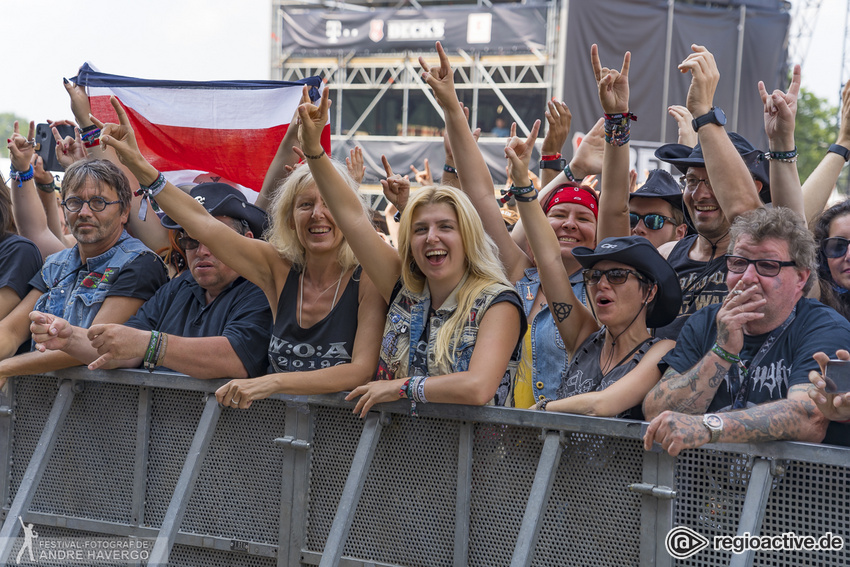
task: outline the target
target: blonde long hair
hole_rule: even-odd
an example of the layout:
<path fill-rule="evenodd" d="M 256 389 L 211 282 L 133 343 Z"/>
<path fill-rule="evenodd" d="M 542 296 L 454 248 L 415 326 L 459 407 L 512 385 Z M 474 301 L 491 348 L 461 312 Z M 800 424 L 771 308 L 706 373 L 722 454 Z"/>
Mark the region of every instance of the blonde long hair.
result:
<path fill-rule="evenodd" d="M 298 196 L 316 184 L 307 164 L 302 164 L 293 171 L 278 188 L 270 206 L 270 220 L 264 238 L 273 245 L 280 255 L 299 269 L 303 269 L 306 261 L 306 250 L 291 225 L 296 200 Z M 335 160 L 330 160 L 340 176 L 358 197 L 364 212 L 369 212 L 365 200 L 359 190 L 358 185 L 350 175 L 345 165 Z M 359 264 L 344 236 L 338 252 L 338 263 L 346 270 Z"/>
<path fill-rule="evenodd" d="M 435 359 L 440 366 L 451 366 L 456 356 L 456 348 L 464 328 L 469 322 L 469 313 L 476 299 L 488 287 L 498 283 L 512 290 L 508 281 L 495 244 L 485 232 L 479 216 L 468 197 L 458 189 L 448 186 L 433 186 L 421 189 L 412 196 L 401 217 L 399 232 L 399 252 L 401 259 L 401 274 L 403 286 L 418 294 L 422 292 L 426 279 L 414 260 L 411 247 L 411 234 L 413 215 L 422 207 L 437 204 L 446 204 L 455 212 L 463 245 L 466 267 L 466 279 L 457 294 L 457 310 L 438 331 L 435 349 Z"/>

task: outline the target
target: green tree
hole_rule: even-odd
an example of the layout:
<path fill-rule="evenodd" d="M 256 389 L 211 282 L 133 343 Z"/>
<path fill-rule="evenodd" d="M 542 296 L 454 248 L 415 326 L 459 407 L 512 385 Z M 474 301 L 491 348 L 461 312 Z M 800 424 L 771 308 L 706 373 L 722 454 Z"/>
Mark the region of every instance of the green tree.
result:
<path fill-rule="evenodd" d="M 795 135 L 798 151 L 798 171 L 803 182 L 825 156 L 828 148 L 836 140 L 838 129 L 838 109 L 829 104 L 827 100 L 816 96 L 805 88 L 801 88 L 799 96 L 796 120 Z"/>
<path fill-rule="evenodd" d="M 7 138 L 9 138 L 13 131 L 14 122 L 18 120 L 24 129 L 24 135 L 26 135 L 26 126 L 23 125 L 27 124 L 25 119 L 12 113 L 0 113 L 0 133 Z M 0 144 L 0 155 L 5 158 L 8 158 L 9 154 L 5 144 Z"/>

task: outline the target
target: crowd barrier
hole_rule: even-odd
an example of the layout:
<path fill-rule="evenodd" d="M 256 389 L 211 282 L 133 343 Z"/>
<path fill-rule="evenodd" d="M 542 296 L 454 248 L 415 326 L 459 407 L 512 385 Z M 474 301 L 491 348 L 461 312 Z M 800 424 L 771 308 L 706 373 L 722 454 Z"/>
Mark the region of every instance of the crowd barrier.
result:
<path fill-rule="evenodd" d="M 404 401 L 387 404 L 361 421 L 341 396 L 276 396 L 244 410 L 219 407 L 212 392 L 223 381 L 202 381 L 174 374 L 133 371 L 89 371 L 79 368 L 44 375 L 13 378 L 0 402 L 0 486 L 4 518 L 0 536 L 0 564 L 79 565 L 46 553 L 47 544 L 108 538 L 147 543 L 146 555 L 110 564 L 197 566 L 553 566 L 847 565 L 847 550 L 723 550 L 717 540 L 748 534 L 830 537 L 850 544 L 850 500 L 847 496 L 850 449 L 799 443 L 713 446 L 685 452 L 677 458 L 641 447 L 645 423 L 502 408 L 426 404 L 412 418 Z M 705 547 L 685 559 L 689 544 Z"/>

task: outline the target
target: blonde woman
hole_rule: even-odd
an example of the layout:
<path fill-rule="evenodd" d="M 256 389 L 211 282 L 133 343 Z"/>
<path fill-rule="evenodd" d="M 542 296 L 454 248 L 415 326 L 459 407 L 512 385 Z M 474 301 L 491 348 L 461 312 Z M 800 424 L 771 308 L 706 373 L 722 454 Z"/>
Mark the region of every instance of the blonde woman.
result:
<path fill-rule="evenodd" d="M 274 326 L 269 347 L 270 374 L 258 378 L 233 380 L 215 392 L 220 403 L 245 409 L 255 401 L 275 393 L 308 394 L 339 392 L 365 383 L 374 376 L 386 306 L 369 277 L 362 273 L 346 240 L 318 191 L 310 171 L 305 167 L 297 168 L 280 189 L 272 204 L 268 241 L 245 238 L 209 214 L 200 203 L 169 183 L 141 155 L 125 112 L 114 96 L 112 101 L 121 125 L 104 125 L 101 143 L 115 148 L 121 160 L 169 216 L 182 227 L 189 237 L 203 243 L 218 259 L 263 290 L 274 315 Z M 349 196 L 351 205 L 361 211 L 366 210 L 344 165 L 329 161 L 327 166 L 339 176 L 341 190 Z"/>
<path fill-rule="evenodd" d="M 518 295 L 507 281 L 492 242 L 485 234 L 479 218 L 467 197 L 455 188 L 442 186 L 420 189 L 408 203 L 401 217 L 398 252 L 380 239 L 341 176 L 319 144 L 321 130 L 327 122 L 329 102 L 326 89 L 319 105 L 304 104 L 299 108 L 301 145 L 316 183 L 364 269 L 390 306 L 384 329 L 377 380 L 353 390 L 347 399 L 358 399 L 355 411 L 363 417 L 374 404 L 408 397 L 415 403 L 434 402 L 480 405 L 505 403 L 519 358 L 519 341 L 523 318 Z"/>

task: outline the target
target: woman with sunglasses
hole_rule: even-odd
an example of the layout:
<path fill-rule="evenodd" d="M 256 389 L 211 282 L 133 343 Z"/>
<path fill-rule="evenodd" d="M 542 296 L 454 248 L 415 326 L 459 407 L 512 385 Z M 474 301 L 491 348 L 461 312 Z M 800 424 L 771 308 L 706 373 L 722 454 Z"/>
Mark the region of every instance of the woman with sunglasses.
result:
<path fill-rule="evenodd" d="M 121 159 L 156 203 L 192 238 L 201 242 L 222 262 L 264 291 L 274 316 L 274 325 L 269 346 L 270 374 L 258 378 L 233 380 L 215 392 L 219 402 L 232 407 L 247 408 L 255 401 L 276 393 L 299 394 L 329 393 L 352 389 L 374 377 L 386 305 L 370 279 L 362 272 L 345 238 L 323 200 L 307 167 L 297 167 L 279 189 L 270 210 L 270 226 L 266 234 L 268 240 L 247 239 L 209 214 L 200 203 L 167 181 L 140 153 L 126 113 L 116 98 L 110 100 L 121 123 L 104 125 L 101 143 L 114 148 Z M 365 205 L 344 164 L 333 162 L 330 168 L 337 172 L 352 205 L 366 211 Z"/>
<path fill-rule="evenodd" d="M 820 298 L 821 302 L 833 308 L 846 318 L 850 320 L 850 254 L 848 254 L 848 244 L 850 244 L 850 200 L 846 200 L 827 209 L 818 217 L 813 232 L 819 247 L 818 277 Z"/>
<path fill-rule="evenodd" d="M 674 341 L 653 339 L 646 327 L 669 323 L 675 316 L 681 303 L 681 292 L 676 274 L 648 240 L 639 236 L 610 237 L 603 239 L 595 249 L 581 246 L 572 249 L 573 256 L 582 267 L 588 298 L 587 307 L 576 297 L 559 253 L 560 244 L 537 201 L 537 193 L 528 179 L 527 171 L 537 132 L 537 123 L 527 139 L 512 138 L 505 150 L 510 166 L 518 207 L 557 326 L 571 360 L 557 392 L 558 400 L 543 399 L 534 405 L 538 409 L 595 415 L 640 417 L 639 409 L 644 397 L 662 376 L 657 363 L 674 345 Z M 628 100 L 627 75 L 630 58 L 627 52 L 621 72 L 601 67 L 595 45 L 592 52 L 595 73 L 606 118 L 606 141 L 602 165 L 615 174 L 605 179 L 609 184 L 628 183 L 628 169 L 623 173 L 622 165 L 628 154 Z M 622 198 L 619 209 L 624 220 L 628 211 L 626 191 L 611 191 Z"/>

